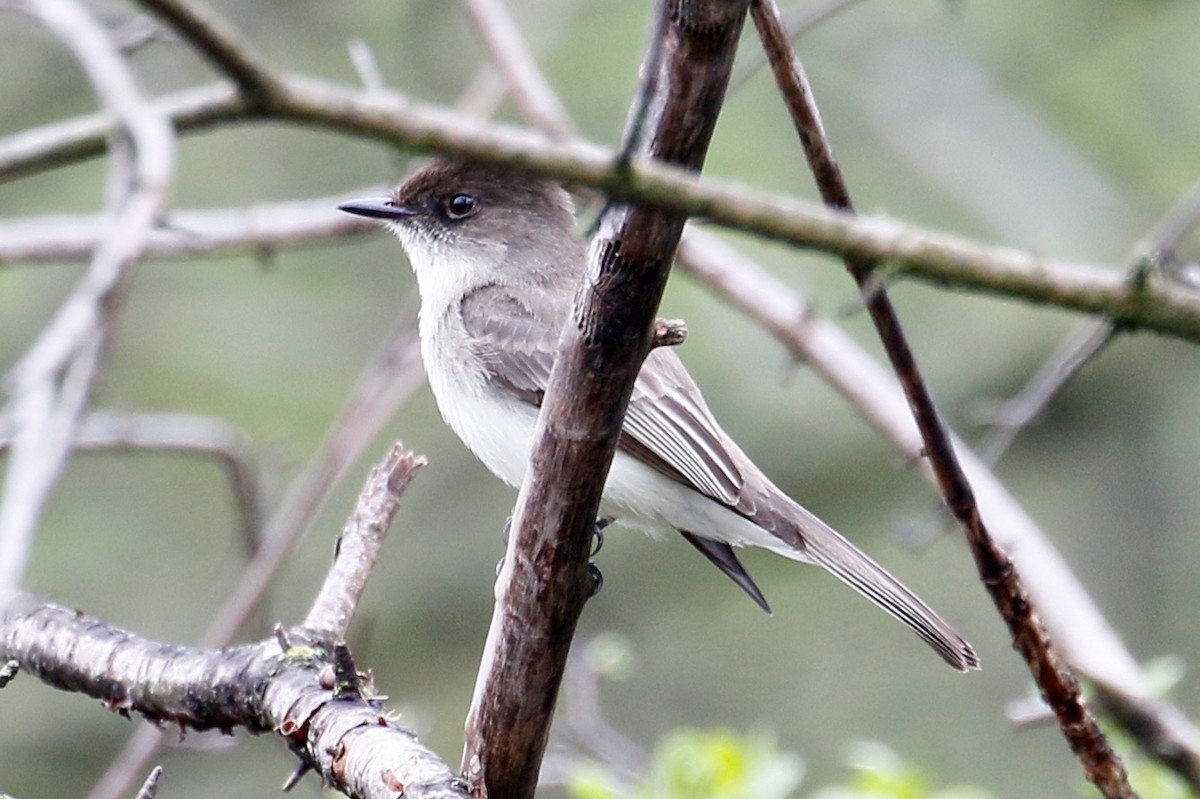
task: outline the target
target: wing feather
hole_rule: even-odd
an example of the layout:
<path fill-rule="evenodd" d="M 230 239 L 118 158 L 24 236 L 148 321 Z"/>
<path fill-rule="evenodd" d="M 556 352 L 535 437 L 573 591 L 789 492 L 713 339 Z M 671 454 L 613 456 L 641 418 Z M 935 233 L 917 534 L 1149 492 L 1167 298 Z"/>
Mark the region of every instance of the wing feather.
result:
<path fill-rule="evenodd" d="M 671 351 L 652 351 L 636 382 L 623 426 L 620 449 L 669 477 L 731 507 L 737 507 L 745 479 L 736 461 L 737 448 L 722 432 L 684 366 Z M 474 291 L 464 299 L 461 308 L 463 322 L 494 384 L 533 405 L 540 406 L 557 351 L 560 318 L 556 317 L 551 304 L 536 295 L 518 298 L 510 288 L 492 285 Z"/>

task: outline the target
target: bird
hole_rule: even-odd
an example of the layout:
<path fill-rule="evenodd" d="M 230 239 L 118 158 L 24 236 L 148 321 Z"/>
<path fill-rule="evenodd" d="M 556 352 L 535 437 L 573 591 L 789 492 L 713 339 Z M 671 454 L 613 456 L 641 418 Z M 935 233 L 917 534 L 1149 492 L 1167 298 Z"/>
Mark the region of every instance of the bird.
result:
<path fill-rule="evenodd" d="M 511 486 L 519 487 L 526 471 L 536 422 L 563 328 L 587 268 L 587 243 L 576 234 L 577 225 L 571 195 L 556 182 L 526 173 L 436 158 L 387 196 L 355 200 L 338 205 L 341 211 L 381 222 L 397 236 L 415 273 L 420 301 L 418 329 L 423 362 L 436 403 L 445 422 L 492 473 Z M 819 565 L 910 628 L 950 665 L 962 672 L 980 668 L 976 651 L 933 609 L 857 547 L 777 487 L 720 426 L 679 356 L 669 348 L 654 348 L 646 357 L 633 389 L 600 505 L 601 515 L 657 537 L 679 534 L 769 613 L 768 601 L 738 557 L 736 548 L 755 545 L 795 561 Z"/>

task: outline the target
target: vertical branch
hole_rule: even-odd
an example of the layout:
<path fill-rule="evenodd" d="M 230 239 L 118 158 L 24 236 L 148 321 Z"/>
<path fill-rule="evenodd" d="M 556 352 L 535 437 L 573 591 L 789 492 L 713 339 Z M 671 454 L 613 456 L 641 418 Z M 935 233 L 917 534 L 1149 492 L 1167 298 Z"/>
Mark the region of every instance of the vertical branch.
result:
<path fill-rule="evenodd" d="M 497 583 L 497 600 L 467 725 L 463 770 L 476 796 L 532 797 L 569 648 L 591 584 L 586 568 L 592 528 L 632 387 L 649 346 L 652 324 L 684 221 L 683 215 L 612 205 L 603 216 L 590 255 L 593 264 L 563 337 L 539 420 L 527 474 L 517 502 L 505 564 Z M 658 75 L 643 74 L 643 82 L 657 87 L 643 116 L 636 108 L 629 118 L 645 120 L 636 148 L 637 155 L 700 169 L 723 100 L 747 2 L 665 0 L 657 9 L 662 40 L 649 46 L 661 55 Z"/>
<path fill-rule="evenodd" d="M 874 260 L 847 256 L 844 263 L 860 289 L 893 368 L 902 385 L 924 443 L 925 452 L 947 504 L 959 522 L 974 556 L 980 577 L 1009 628 L 1015 648 L 1022 654 L 1043 696 L 1054 711 L 1064 736 L 1083 764 L 1086 776 L 1110 799 L 1134 797 L 1122 762 L 1110 746 L 1081 696 L 1077 680 L 1041 624 L 1014 564 L 990 535 L 979 512 L 975 496 L 933 402 L 884 286 L 873 280 Z M 780 90 L 788 108 L 823 200 L 830 207 L 853 212 L 850 194 L 826 136 L 805 73 L 787 35 L 773 0 L 752 0 L 752 14 Z"/>

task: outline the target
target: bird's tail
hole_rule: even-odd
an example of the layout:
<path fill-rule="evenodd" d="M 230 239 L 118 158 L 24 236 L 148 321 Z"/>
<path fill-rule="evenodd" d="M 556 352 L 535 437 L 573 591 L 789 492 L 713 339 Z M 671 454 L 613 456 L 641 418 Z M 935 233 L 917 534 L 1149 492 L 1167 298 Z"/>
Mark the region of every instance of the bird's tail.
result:
<path fill-rule="evenodd" d="M 815 516 L 796 503 L 792 503 L 796 512 L 790 521 L 799 527 L 799 556 L 825 569 L 909 627 L 953 667 L 963 672 L 980 668 L 979 658 L 969 643 L 961 636 L 935 611 L 893 576 L 854 545 Z"/>

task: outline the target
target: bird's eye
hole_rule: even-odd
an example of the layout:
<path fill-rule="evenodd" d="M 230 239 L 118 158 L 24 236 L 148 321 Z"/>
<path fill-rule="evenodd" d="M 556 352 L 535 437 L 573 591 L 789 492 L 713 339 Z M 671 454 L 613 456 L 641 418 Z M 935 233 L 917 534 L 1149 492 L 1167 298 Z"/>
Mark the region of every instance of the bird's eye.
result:
<path fill-rule="evenodd" d="M 448 218 L 452 220 L 461 220 L 473 215 L 477 211 L 478 205 L 476 200 L 472 195 L 460 193 L 452 196 L 445 202 L 445 211 Z"/>

